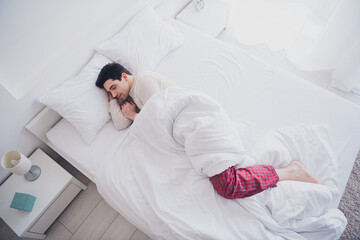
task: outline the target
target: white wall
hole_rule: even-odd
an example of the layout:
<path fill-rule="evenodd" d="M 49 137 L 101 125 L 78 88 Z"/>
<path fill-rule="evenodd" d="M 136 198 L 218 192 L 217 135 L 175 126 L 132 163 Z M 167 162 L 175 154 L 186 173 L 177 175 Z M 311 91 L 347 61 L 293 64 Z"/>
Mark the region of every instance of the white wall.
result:
<path fill-rule="evenodd" d="M 37 146 L 41 146 L 41 142 L 34 137 L 27 131 L 24 128 L 27 122 L 33 117 L 35 113 L 39 111 L 43 107 L 39 104 L 33 103 L 31 96 L 24 98 L 20 100 L 16 100 L 9 92 L 0 85 L 0 108 L 1 116 L 0 133 L 1 131 L 0 140 L 0 156 L 3 156 L 7 151 L 12 150 L 18 150 L 25 154 L 25 155 L 29 155 Z M 8 174 L 1 168 L 0 176 Z"/>
<path fill-rule="evenodd" d="M 46 0 L 24 1 L 19 0 L 5 1 L 0 0 L 0 84 L 0 105 L 1 119 L 0 156 L 4 155 L 7 151 L 15 149 L 21 151 L 24 155 L 29 155 L 38 147 L 46 148 L 43 144 L 23 127 L 44 107 L 35 100 L 38 96 L 59 84 L 68 78 L 77 74 L 93 54 L 93 47 L 110 37 L 120 30 L 131 17 L 124 14 L 120 14 L 122 7 L 134 2 L 138 2 L 138 6 L 129 12 L 138 11 L 139 6 L 145 6 L 146 1 L 124 0 L 94 0 L 90 1 L 84 0 L 73 1 L 69 0 L 60 1 L 52 0 Z M 10 82 L 12 86 L 16 86 L 20 94 L 13 95 L 2 84 L 6 86 L 6 82 Z"/>
<path fill-rule="evenodd" d="M 28 1 L 16 0 L 8 1 L 0 0 L 0 110 L 1 114 L 0 149 L 0 156 L 4 155 L 7 151 L 15 149 L 28 156 L 39 146 L 54 158 L 58 157 L 23 127 L 44 107 L 35 100 L 38 96 L 56 86 L 68 78 L 77 74 L 91 57 L 93 53 L 93 47 L 112 36 L 121 29 L 124 25 L 141 7 L 147 4 L 149 0 L 65 0 L 61 1 L 53 0 L 40 0 Z M 159 13 L 164 17 L 174 17 L 191 0 L 170 0 L 163 1 L 163 5 L 159 6 Z M 154 0 L 157 4 L 162 1 Z M 126 14 L 121 10 L 127 9 Z M 14 96 L 9 92 L 15 91 Z M 4 170 L 0 168 L 0 175 Z"/>

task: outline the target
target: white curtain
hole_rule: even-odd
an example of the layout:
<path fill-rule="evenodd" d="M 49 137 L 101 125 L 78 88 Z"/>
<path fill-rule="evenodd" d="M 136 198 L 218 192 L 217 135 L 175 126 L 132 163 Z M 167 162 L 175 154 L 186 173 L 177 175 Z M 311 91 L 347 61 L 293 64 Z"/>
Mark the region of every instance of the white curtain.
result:
<path fill-rule="evenodd" d="M 360 95 L 360 0 L 246 0 L 226 0 L 231 6 L 231 11 L 229 21 L 230 26 L 232 27 L 240 43 L 252 45 L 263 43 L 267 44 L 274 51 L 282 49 L 286 50 L 289 60 L 293 63 L 300 69 L 308 70 L 329 69 L 333 69 L 332 82 L 333 86 L 341 89 L 345 91 L 351 91 Z"/>

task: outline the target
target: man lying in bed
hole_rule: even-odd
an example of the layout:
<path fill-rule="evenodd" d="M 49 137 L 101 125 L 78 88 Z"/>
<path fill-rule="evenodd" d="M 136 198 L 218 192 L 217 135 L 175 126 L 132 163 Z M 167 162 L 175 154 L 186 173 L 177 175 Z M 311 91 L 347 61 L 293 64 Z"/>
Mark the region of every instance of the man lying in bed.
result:
<path fill-rule="evenodd" d="M 168 79 L 156 73 L 149 72 L 133 76 L 129 71 L 119 64 L 115 63 L 110 63 L 103 67 L 96 82 L 96 86 L 107 91 L 109 98 L 108 108 L 115 126 L 119 130 L 129 127 L 135 119 L 137 114 L 151 96 L 169 87 L 176 87 L 176 85 Z M 278 181 L 290 180 L 317 183 L 316 179 L 308 173 L 301 163 L 297 161 L 294 161 L 286 167 L 277 169 L 270 165 L 258 165 L 235 169 L 235 166 L 229 168 L 223 172 L 210 177 L 211 182 L 218 193 L 225 198 L 232 199 L 246 197 L 259 193 L 268 188 L 276 186 Z"/>

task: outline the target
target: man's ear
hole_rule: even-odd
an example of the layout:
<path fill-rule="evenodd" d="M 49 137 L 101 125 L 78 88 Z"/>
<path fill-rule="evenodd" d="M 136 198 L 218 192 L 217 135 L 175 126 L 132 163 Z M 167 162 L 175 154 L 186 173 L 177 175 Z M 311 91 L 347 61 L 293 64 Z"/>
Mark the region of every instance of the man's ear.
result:
<path fill-rule="evenodd" d="M 128 80 L 128 75 L 126 73 L 122 73 L 121 76 L 123 78 L 126 80 Z"/>

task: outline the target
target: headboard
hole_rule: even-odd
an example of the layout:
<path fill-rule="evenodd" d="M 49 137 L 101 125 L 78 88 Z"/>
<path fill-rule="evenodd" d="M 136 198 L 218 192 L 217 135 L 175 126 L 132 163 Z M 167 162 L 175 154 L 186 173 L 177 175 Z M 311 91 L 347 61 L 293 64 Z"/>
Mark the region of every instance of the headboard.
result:
<path fill-rule="evenodd" d="M 43 142 L 48 145 L 50 144 L 50 141 L 47 139 L 46 134 L 48 131 L 62 119 L 62 116 L 55 111 L 48 107 L 46 107 L 40 112 L 24 127 L 28 130 Z"/>

